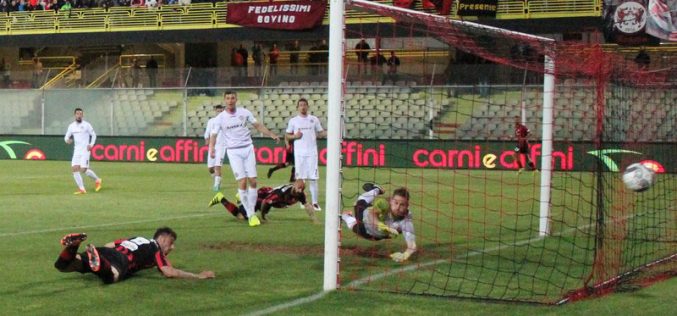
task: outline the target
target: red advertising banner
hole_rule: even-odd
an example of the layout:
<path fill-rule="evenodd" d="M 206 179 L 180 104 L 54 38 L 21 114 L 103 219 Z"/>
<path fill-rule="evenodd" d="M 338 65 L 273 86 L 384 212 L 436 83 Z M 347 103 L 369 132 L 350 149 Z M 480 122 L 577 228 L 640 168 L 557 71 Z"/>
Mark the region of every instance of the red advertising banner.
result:
<path fill-rule="evenodd" d="M 227 23 L 251 27 L 285 30 L 301 30 L 314 28 L 322 22 L 327 6 L 326 0 L 312 1 L 281 1 L 259 2 L 233 3 L 228 3 L 227 8 Z"/>

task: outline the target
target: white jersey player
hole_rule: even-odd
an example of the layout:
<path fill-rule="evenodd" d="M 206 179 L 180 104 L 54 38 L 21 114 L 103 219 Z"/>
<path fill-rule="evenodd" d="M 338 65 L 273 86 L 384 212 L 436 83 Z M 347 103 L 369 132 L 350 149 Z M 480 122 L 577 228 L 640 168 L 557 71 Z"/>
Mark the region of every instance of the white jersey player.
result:
<path fill-rule="evenodd" d="M 318 162 L 317 137 L 326 137 L 327 132 L 322 127 L 320 120 L 315 116 L 308 113 L 309 106 L 307 99 L 301 98 L 297 104 L 298 115 L 289 120 L 285 136 L 288 141 L 294 140 L 295 178 L 302 179 L 307 182 L 310 190 L 313 208 L 317 211 L 321 210 L 318 201 L 318 185 L 317 180 L 319 179 Z"/>
<path fill-rule="evenodd" d="M 75 121 L 70 124 L 65 135 L 64 139 L 67 144 L 74 143 L 74 150 L 71 164 L 73 176 L 78 187 L 78 191 L 73 194 L 86 194 L 86 192 L 81 174 L 82 171 L 89 177 L 95 180 L 95 191 L 98 192 L 101 188 L 102 180 L 95 174 L 93 170 L 89 169 L 89 164 L 91 149 L 94 145 L 96 141 L 96 134 L 91 124 L 83 120 L 84 113 L 80 107 L 74 110 Z"/>
<path fill-rule="evenodd" d="M 256 160 L 253 143 L 248 126 L 249 123 L 260 132 L 265 135 L 279 142 L 279 136 L 267 129 L 264 125 L 257 121 L 248 109 L 236 107 L 237 97 L 235 92 L 227 90 L 224 94 L 224 101 L 227 108 L 217 116 L 215 127 L 211 130 L 209 149 L 211 157 L 216 157 L 216 139 L 220 130 L 226 140 L 226 153 L 233 173 L 238 183 L 238 193 L 248 217 L 249 226 L 256 226 L 260 225 L 260 221 L 255 214 L 255 207 L 258 195 L 256 177 L 257 177 L 256 166 Z"/>
<path fill-rule="evenodd" d="M 222 176 L 222 165 L 225 154 L 225 138 L 220 130 L 217 135 L 215 147 L 216 154 L 213 158 L 208 153 L 207 164 L 210 175 L 214 178 L 213 191 L 217 192 L 220 191 L 220 187 Z M 205 131 L 204 137 L 206 145 L 209 145 L 209 141 L 212 131 L 217 123 L 216 115 L 214 118 L 209 119 Z M 214 107 L 217 116 L 223 111 L 224 107 L 223 105 L 216 105 Z"/>

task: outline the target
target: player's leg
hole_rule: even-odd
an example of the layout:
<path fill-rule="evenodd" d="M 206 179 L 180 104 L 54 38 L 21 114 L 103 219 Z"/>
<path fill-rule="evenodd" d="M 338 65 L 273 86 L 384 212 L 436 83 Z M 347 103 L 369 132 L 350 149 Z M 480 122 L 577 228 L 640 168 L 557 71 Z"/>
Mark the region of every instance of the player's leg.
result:
<path fill-rule="evenodd" d="M 64 236 L 60 241 L 63 248 L 54 265 L 56 269 L 62 272 L 68 272 L 81 271 L 82 273 L 83 266 L 81 258 L 77 253 L 80 243 L 88 238 L 85 233 L 72 233 Z"/>
<path fill-rule="evenodd" d="M 95 172 L 89 167 L 91 151 L 87 151 L 83 156 L 81 167 L 81 172 L 82 170 L 85 174 L 87 176 L 95 181 L 95 192 L 99 192 L 101 189 L 102 182 L 101 178 L 97 176 Z"/>
<path fill-rule="evenodd" d="M 217 204 L 221 204 L 225 207 L 227 211 L 233 215 L 233 216 L 238 217 L 239 211 L 237 206 L 231 202 L 226 199 L 224 195 L 220 192 L 217 192 L 208 205 L 210 207 Z"/>
<path fill-rule="evenodd" d="M 74 194 L 85 194 L 86 192 L 81 174 L 81 170 L 82 158 L 83 158 L 82 153 L 77 152 L 72 156 L 71 167 L 73 177 L 78 188 L 78 191 Z"/>
<path fill-rule="evenodd" d="M 267 178 L 270 178 L 274 172 L 280 169 L 286 168 L 288 163 L 284 162 L 283 163 L 279 163 L 269 169 L 267 173 Z"/>
<path fill-rule="evenodd" d="M 245 153 L 244 166 L 244 170 L 247 178 L 248 186 L 247 200 L 241 199 L 244 204 L 246 200 L 249 205 L 249 211 L 252 213 L 247 212 L 248 221 L 250 226 L 257 226 L 261 223 L 255 213 L 256 211 L 256 206 L 258 197 L 257 182 L 256 158 L 253 146 L 250 146 Z"/>
<path fill-rule="evenodd" d="M 295 164 L 293 167 L 292 165 L 289 181 L 291 183 L 295 182 L 296 179 L 295 174 L 296 169 Z"/>
<path fill-rule="evenodd" d="M 222 167 L 223 161 L 225 154 L 225 147 L 221 146 L 216 146 L 215 151 L 215 157 L 213 162 L 214 172 L 214 178 L 213 191 L 220 191 L 220 187 L 222 180 Z"/>
<path fill-rule="evenodd" d="M 318 158 L 315 154 L 315 156 L 311 156 L 307 157 L 306 163 L 308 164 L 307 171 L 307 177 L 306 183 L 308 183 L 309 189 L 311 196 L 312 205 L 315 211 L 321 211 L 321 208 L 319 204 L 318 198 L 319 194 L 318 181 L 319 177 L 318 166 Z"/>
<path fill-rule="evenodd" d="M 120 281 L 127 271 L 127 260 L 123 255 L 111 248 L 101 247 L 96 247 L 90 244 L 86 247 L 87 262 L 92 272 L 98 276 L 104 283 L 109 284 Z"/>

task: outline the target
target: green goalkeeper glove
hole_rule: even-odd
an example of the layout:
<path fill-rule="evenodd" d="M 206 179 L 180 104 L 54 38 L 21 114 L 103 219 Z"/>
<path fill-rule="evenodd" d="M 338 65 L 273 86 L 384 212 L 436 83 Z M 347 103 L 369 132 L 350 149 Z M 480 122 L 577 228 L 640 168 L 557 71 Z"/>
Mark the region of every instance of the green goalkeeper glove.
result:
<path fill-rule="evenodd" d="M 411 255 L 411 252 L 406 251 L 404 252 L 396 252 L 390 255 L 391 259 L 396 262 L 400 263 L 405 261 L 408 260 Z"/>
<path fill-rule="evenodd" d="M 388 226 L 381 222 L 380 221 L 377 225 L 378 230 L 382 232 L 386 233 L 391 237 L 397 237 L 399 234 L 399 232 L 395 229 Z"/>

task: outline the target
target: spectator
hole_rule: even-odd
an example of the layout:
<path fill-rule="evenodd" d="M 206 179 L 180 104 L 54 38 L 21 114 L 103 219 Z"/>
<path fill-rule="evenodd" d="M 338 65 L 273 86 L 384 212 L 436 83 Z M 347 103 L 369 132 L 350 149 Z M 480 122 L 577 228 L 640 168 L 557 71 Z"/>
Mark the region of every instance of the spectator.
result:
<path fill-rule="evenodd" d="M 262 74 L 261 67 L 262 69 L 263 57 L 263 49 L 260 43 L 256 43 L 252 48 L 252 56 L 254 63 L 254 68 L 255 76 L 259 78 Z"/>
<path fill-rule="evenodd" d="M 319 65 L 318 65 L 320 57 L 319 56 L 320 53 L 318 52 L 319 48 L 319 44 L 318 44 L 311 46 L 310 51 L 311 51 L 308 55 L 308 63 L 310 64 L 311 72 L 312 75 L 317 75 L 319 71 Z"/>
<path fill-rule="evenodd" d="M 11 85 L 11 81 L 10 77 L 11 71 L 11 65 L 4 57 L 2 60 L 2 66 L 3 86 L 8 89 Z"/>
<path fill-rule="evenodd" d="M 156 79 L 158 71 L 158 64 L 156 60 L 155 60 L 153 56 L 151 56 L 151 58 L 147 61 L 146 65 L 146 69 L 149 80 L 149 86 L 152 87 L 156 87 L 157 85 Z"/>
<path fill-rule="evenodd" d="M 247 49 L 242 46 L 244 45 L 240 44 L 240 46 L 238 50 L 237 49 L 238 53 L 242 56 L 242 62 L 240 70 L 242 76 L 248 76 L 248 59 L 249 55 Z"/>
<path fill-rule="evenodd" d="M 318 52 L 318 60 L 320 64 L 319 67 L 319 73 L 321 74 L 326 72 L 328 63 L 329 55 L 329 48 L 325 39 L 323 39 L 317 48 Z"/>
<path fill-rule="evenodd" d="M 236 48 L 232 48 L 231 53 L 231 67 L 233 68 L 233 72 L 237 72 L 237 75 L 240 76 L 241 74 L 240 70 L 242 66 L 243 62 L 243 60 L 242 56 Z"/>
<path fill-rule="evenodd" d="M 379 51 L 378 53 L 370 58 L 370 62 L 372 70 L 372 74 L 383 74 L 383 65 L 387 64 L 387 60 Z"/>
<path fill-rule="evenodd" d="M 11 7 L 8 1 L 9 0 L 0 0 L 0 12 L 12 12 Z"/>
<path fill-rule="evenodd" d="M 651 62 L 651 58 L 646 51 L 647 50 L 641 49 L 638 54 L 635 58 L 634 60 L 635 62 L 641 69 L 646 70 Z"/>
<path fill-rule="evenodd" d="M 64 4 L 62 6 L 61 4 L 60 10 L 63 11 L 71 10 L 72 9 L 72 5 L 70 1 L 71 0 L 66 0 Z M 20 0 L 22 1 L 24 0 Z"/>
<path fill-rule="evenodd" d="M 131 87 L 134 88 L 142 87 L 140 81 L 141 67 L 138 60 L 135 57 L 132 61 L 131 70 L 130 68 L 132 81 Z"/>
<path fill-rule="evenodd" d="M 398 56 L 396 56 L 395 51 L 391 51 L 390 56 L 387 60 L 387 64 L 388 68 L 387 73 L 387 78 L 395 82 L 398 80 L 398 74 L 397 76 L 398 68 L 400 65 L 400 60 Z"/>
<path fill-rule="evenodd" d="M 277 68 L 278 60 L 280 52 L 279 47 L 278 49 L 277 44 L 273 44 L 269 52 L 269 56 L 270 72 L 271 75 L 276 75 L 277 73 Z"/>
<path fill-rule="evenodd" d="M 291 44 L 289 48 L 290 54 L 289 53 L 290 73 L 292 74 L 297 74 L 298 72 L 299 53 L 300 49 L 300 45 L 298 40 L 295 40 L 292 45 Z"/>
<path fill-rule="evenodd" d="M 145 5 L 148 9 L 155 8 L 158 6 L 158 1 L 156 0 L 145 0 Z"/>
<path fill-rule="evenodd" d="M 32 87 L 35 88 L 40 88 L 41 84 L 43 69 L 43 65 L 39 59 L 37 58 L 39 57 L 34 57 L 33 60 Z"/>
<path fill-rule="evenodd" d="M 191 0 L 178 0 L 178 4 L 181 5 L 185 5 L 183 6 L 189 5 L 191 4 Z"/>
<path fill-rule="evenodd" d="M 366 42 L 364 38 L 361 38 L 360 42 L 357 43 L 355 47 L 355 52 L 357 56 L 358 66 L 358 74 L 363 70 L 366 75 L 367 70 L 366 63 L 368 63 L 369 59 L 369 53 L 370 47 L 368 43 Z"/>

